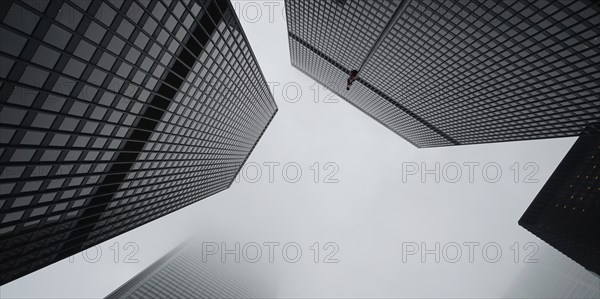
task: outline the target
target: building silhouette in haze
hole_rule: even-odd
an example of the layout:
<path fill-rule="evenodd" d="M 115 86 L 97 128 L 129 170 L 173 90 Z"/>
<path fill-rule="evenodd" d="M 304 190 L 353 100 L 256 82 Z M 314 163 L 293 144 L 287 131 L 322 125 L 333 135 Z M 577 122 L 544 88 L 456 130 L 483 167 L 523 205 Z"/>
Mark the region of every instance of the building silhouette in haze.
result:
<path fill-rule="evenodd" d="M 164 256 L 108 295 L 105 299 L 144 298 L 275 298 L 273 282 L 265 278 L 270 276 L 261 267 L 254 264 L 223 263 L 220 256 L 203 256 L 205 248 L 199 240 L 191 239 L 170 252 Z"/>
<path fill-rule="evenodd" d="M 600 124 L 589 126 L 585 129 L 556 169 L 518 222 L 523 227 L 590 271 L 600 274 L 600 212 Z"/>

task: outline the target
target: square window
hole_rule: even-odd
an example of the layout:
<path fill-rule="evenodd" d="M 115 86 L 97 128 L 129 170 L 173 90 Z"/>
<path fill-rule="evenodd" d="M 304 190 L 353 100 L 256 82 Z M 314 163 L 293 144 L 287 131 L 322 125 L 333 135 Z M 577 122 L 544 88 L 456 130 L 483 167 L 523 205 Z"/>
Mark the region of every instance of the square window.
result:
<path fill-rule="evenodd" d="M 132 68 L 129 64 L 125 63 L 122 63 L 118 70 L 117 69 L 117 74 L 122 77 L 126 78 L 128 77 L 130 72 L 131 72 Z"/>
<path fill-rule="evenodd" d="M 152 14 L 159 20 L 161 20 L 163 16 L 166 12 L 166 9 L 159 1 L 152 12 Z"/>
<path fill-rule="evenodd" d="M 33 127 L 45 128 L 49 129 L 52 125 L 56 117 L 52 115 L 44 113 L 37 113 L 37 114 L 34 120 L 31 125 Z"/>
<path fill-rule="evenodd" d="M 166 45 L 166 43 L 169 37 L 169 33 L 166 30 L 162 29 L 161 30 L 161 31 L 157 38 L 156 38 L 158 42 L 159 42 L 164 45 Z"/>
<path fill-rule="evenodd" d="M 84 160 L 87 161 L 93 161 L 98 157 L 99 153 L 100 152 L 94 151 L 89 151 L 85 157 Z"/>
<path fill-rule="evenodd" d="M 76 190 L 66 190 L 68 191 L 64 191 L 61 197 L 61 199 L 70 198 L 72 198 L 74 195 Z M 69 184 L 69 186 L 73 186 L 73 184 Z M 71 182 L 74 182 L 72 181 L 76 179 L 72 179 Z"/>
<path fill-rule="evenodd" d="M 116 60 L 116 58 L 106 52 L 104 53 L 103 53 L 99 61 L 98 62 L 98 66 L 110 71 Z"/>
<path fill-rule="evenodd" d="M 27 192 L 39 190 L 40 186 L 42 185 L 43 181 L 30 181 L 26 183 L 22 189 L 21 192 Z M 32 195 L 31 200 L 33 197 Z"/>
<path fill-rule="evenodd" d="M 124 95 L 128 97 L 133 98 L 138 89 L 139 88 L 135 86 L 130 84 L 124 92 Z"/>
<path fill-rule="evenodd" d="M 91 102 L 94 98 L 98 91 L 98 89 L 93 87 L 89 85 L 84 85 L 81 89 L 81 90 L 78 97 L 81 99 Z"/>
<path fill-rule="evenodd" d="M 143 27 L 146 32 L 150 35 L 153 35 L 154 31 L 158 25 L 156 21 L 153 20 L 155 19 L 148 18 L 146 21 L 146 22 Z"/>
<path fill-rule="evenodd" d="M 131 5 L 127 12 L 126 16 L 135 22 L 139 22 L 143 14 L 143 9 L 134 2 Z"/>
<path fill-rule="evenodd" d="M 105 3 L 101 3 L 103 4 L 99 7 L 97 14 L 96 12 L 96 18 L 98 19 L 105 24 L 105 25 L 110 26 L 113 20 L 116 15 L 116 12 Z"/>
<path fill-rule="evenodd" d="M 93 144 L 92 147 L 95 148 L 104 148 L 102 147 L 106 144 L 107 140 L 106 138 L 97 138 Z"/>
<path fill-rule="evenodd" d="M 63 4 L 57 15 L 56 20 L 73 30 L 75 30 L 77 27 L 83 15 L 78 11 L 72 7 L 65 3 L 63 3 Z"/>
<path fill-rule="evenodd" d="M 79 102 L 73 102 L 73 104 L 69 112 L 69 114 L 82 117 L 85 113 L 89 105 Z"/>
<path fill-rule="evenodd" d="M 166 28 L 171 32 L 173 32 L 175 27 L 177 23 L 176 19 L 172 16 L 169 16 L 169 17 L 165 25 Z"/>
<path fill-rule="evenodd" d="M 60 151 L 56 150 L 45 150 L 41 158 L 40 157 L 40 161 L 55 161 L 57 160 L 59 155 L 60 155 Z M 42 172 L 44 171 L 39 171 Z"/>
<path fill-rule="evenodd" d="M 16 4 L 13 4 L 8 11 L 4 19 L 4 23 L 14 28 L 24 32 L 28 34 L 32 33 L 40 18 L 34 13 Z"/>
<path fill-rule="evenodd" d="M 88 142 L 89 142 L 90 138 L 91 137 L 83 136 L 79 136 L 74 143 L 74 147 L 86 147 Z"/>
<path fill-rule="evenodd" d="M 52 212 L 62 211 L 62 210 L 66 209 L 66 208 L 68 204 L 69 203 L 59 203 L 61 204 L 56 204 L 53 209 Z"/>
<path fill-rule="evenodd" d="M 119 55 L 125 45 L 125 42 L 121 39 L 115 35 L 113 35 L 113 36 L 107 47 L 107 49 L 118 55 Z"/>
<path fill-rule="evenodd" d="M 125 137 L 129 131 L 129 129 L 125 127 L 123 127 L 119 128 L 119 129 L 115 135 L 118 137 Z"/>
<path fill-rule="evenodd" d="M 111 105 L 115 97 L 115 95 L 109 92 L 104 92 L 100 100 L 100 103 L 104 105 L 109 106 Z"/>
<path fill-rule="evenodd" d="M 33 198 L 33 196 L 28 196 L 24 197 L 20 197 L 15 199 L 11 207 L 13 208 L 18 207 L 26 206 L 30 204 Z M 27 189 L 27 184 L 32 183 L 37 183 L 37 186 L 41 185 L 41 181 L 36 181 L 38 182 L 28 182 L 21 191 L 22 192 L 27 192 L 32 190 L 24 190 Z"/>
<path fill-rule="evenodd" d="M 76 84 L 76 82 L 74 81 L 61 76 L 57 80 L 52 90 L 58 93 L 60 93 L 69 96 Z"/>
<path fill-rule="evenodd" d="M 66 74 L 73 76 L 71 77 L 79 78 L 85 69 L 86 65 L 81 62 L 75 60 L 71 58 L 68 62 L 63 72 Z"/>
<path fill-rule="evenodd" d="M 115 127 L 116 126 L 110 125 L 105 125 L 101 131 L 100 133 L 101 135 L 110 136 L 113 131 Z"/>
<path fill-rule="evenodd" d="M 95 68 L 90 75 L 87 81 L 96 85 L 101 86 L 105 79 L 107 75 L 106 73 L 100 70 Z"/>
<path fill-rule="evenodd" d="M 38 207 L 40 208 L 36 208 L 31 212 L 30 217 L 33 217 L 38 216 L 43 214 L 47 211 L 48 207 Z"/>
<path fill-rule="evenodd" d="M 50 201 L 54 200 L 54 199 L 57 194 L 55 193 L 46 193 L 41 196 L 38 202 L 41 203 Z"/>
<path fill-rule="evenodd" d="M 158 57 L 159 53 L 160 55 L 161 50 L 160 46 L 158 44 L 154 43 L 150 49 L 149 53 L 151 57 Z"/>
<path fill-rule="evenodd" d="M 19 178 L 22 176 L 21 175 L 25 169 L 25 167 L 5 167 L 4 171 L 2 173 L 2 178 L 7 179 L 12 179 Z"/>
<path fill-rule="evenodd" d="M 32 58 L 31 61 L 35 63 L 46 67 L 50 69 L 54 67 L 60 56 L 61 55 L 57 52 L 46 47 L 42 45 L 40 46 L 39 46 L 36 52 Z"/>
<path fill-rule="evenodd" d="M 17 162 L 27 162 L 31 161 L 32 158 L 36 151 L 32 149 L 16 149 L 11 158 L 10 161 Z"/>
<path fill-rule="evenodd" d="M 68 151 L 67 155 L 65 156 L 64 161 L 77 161 L 81 155 L 83 153 L 80 151 L 76 151 L 70 150 L 72 151 Z"/>
<path fill-rule="evenodd" d="M 0 56 L 0 77 L 4 78 L 8 78 L 7 77 L 14 63 L 13 60 Z M 0 40 L 2 40 L 1 38 L 0 36 Z M 0 86 L 1 88 L 1 84 Z"/>
<path fill-rule="evenodd" d="M 85 36 L 87 37 L 98 44 L 100 44 L 100 43 L 104 36 L 106 32 L 107 31 L 98 24 L 94 22 L 91 22 L 86 31 Z"/>
<path fill-rule="evenodd" d="M 68 117 L 65 117 L 62 122 L 59 128 L 59 130 L 73 132 L 75 131 L 80 121 L 76 119 Z"/>
<path fill-rule="evenodd" d="M 118 33 L 126 39 L 128 39 L 131 35 L 134 29 L 134 27 L 131 23 L 124 19 L 125 20 L 122 20 L 117 30 Z"/>
<path fill-rule="evenodd" d="M 42 142 L 46 134 L 41 132 L 29 131 L 27 131 L 25 135 L 21 141 L 21 144 L 30 145 L 40 145 Z"/>
<path fill-rule="evenodd" d="M 93 119 L 100 120 L 102 120 L 107 111 L 107 109 L 100 107 L 96 107 L 93 111 L 90 117 Z"/>
<path fill-rule="evenodd" d="M 108 89 L 114 92 L 118 93 L 123 85 L 124 83 L 124 81 L 118 78 L 114 77 L 113 78 L 107 88 Z"/>
<path fill-rule="evenodd" d="M 78 207 L 83 206 L 86 200 L 87 199 L 80 199 L 82 200 L 78 200 L 73 203 L 72 206 L 74 208 Z"/>
<path fill-rule="evenodd" d="M 25 70 L 22 76 L 19 81 L 19 82 L 42 88 L 41 87 L 44 85 L 49 73 L 40 69 L 34 67 L 29 66 Z"/>
<path fill-rule="evenodd" d="M 83 133 L 86 133 L 90 134 L 94 133 L 97 127 L 98 127 L 98 123 L 94 122 L 87 122 L 84 126 L 82 130 Z"/>
<path fill-rule="evenodd" d="M 19 212 L 15 212 L 6 214 L 6 215 L 2 221 L 2 223 L 12 222 L 13 221 L 20 220 L 22 217 L 24 213 L 23 211 L 17 211 Z"/>
<path fill-rule="evenodd" d="M 139 85 L 142 85 L 143 81 L 145 78 L 146 77 L 144 73 L 138 70 L 132 80 L 135 83 Z"/>
<path fill-rule="evenodd" d="M 33 90 L 23 88 L 19 86 L 16 86 L 13 91 L 11 95 L 9 96 L 8 101 L 10 103 L 25 106 L 31 106 L 33 102 L 38 94 L 38 92 Z"/>
<path fill-rule="evenodd" d="M 109 119 L 107 120 L 110 122 L 114 123 L 118 123 L 122 116 L 122 113 L 117 111 L 113 111 L 111 114 Z"/>
<path fill-rule="evenodd" d="M 145 57 L 140 67 L 144 70 L 146 71 L 150 71 L 151 66 L 152 68 L 153 62 L 149 57 Z"/>
<path fill-rule="evenodd" d="M 140 57 L 142 56 L 140 52 L 134 48 L 130 48 L 126 56 L 126 60 L 132 63 L 133 64 L 135 64 Z"/>
<path fill-rule="evenodd" d="M 61 110 L 63 105 L 64 105 L 65 99 L 57 97 L 53 95 L 48 95 L 42 106 L 42 109 L 57 112 Z"/>
<path fill-rule="evenodd" d="M 143 33 L 140 32 L 134 43 L 137 46 L 141 49 L 144 49 L 149 40 L 149 37 Z"/>
<path fill-rule="evenodd" d="M 20 125 L 26 113 L 26 111 L 18 109 L 16 109 L 8 107 L 4 107 L 0 112 L 0 123 L 14 125 Z M 1 131 L 2 135 L 6 133 L 3 131 Z M 3 140 L 5 136 L 2 136 Z"/>
<path fill-rule="evenodd" d="M 74 53 L 77 56 L 87 61 L 89 61 L 93 55 L 95 50 L 96 50 L 96 47 L 95 47 L 89 43 L 83 40 L 81 40 L 78 45 Z"/>
<path fill-rule="evenodd" d="M 69 135 L 59 134 L 55 134 L 55 135 L 50 144 L 52 146 L 56 146 L 63 147 L 68 143 L 69 139 Z"/>
<path fill-rule="evenodd" d="M 71 37 L 71 34 L 55 25 L 51 25 L 45 37 L 44 36 L 44 41 L 61 49 L 64 49 L 68 42 Z"/>

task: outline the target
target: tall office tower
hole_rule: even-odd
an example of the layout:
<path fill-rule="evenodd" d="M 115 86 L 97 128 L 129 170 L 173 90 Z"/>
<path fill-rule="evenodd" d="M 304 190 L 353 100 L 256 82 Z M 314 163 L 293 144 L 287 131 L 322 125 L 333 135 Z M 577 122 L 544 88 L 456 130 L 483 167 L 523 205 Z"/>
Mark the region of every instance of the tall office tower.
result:
<path fill-rule="evenodd" d="M 273 285 L 266 279 L 268 275 L 255 264 L 249 264 L 245 265 L 236 263 L 230 264 L 222 263 L 220 254 L 213 256 L 207 256 L 204 252 L 205 248 L 199 240 L 191 240 L 180 246 L 163 257 L 107 296 L 106 299 L 139 298 L 274 298 Z"/>
<path fill-rule="evenodd" d="M 587 127 L 558 166 L 521 218 L 519 224 L 590 271 L 600 274 L 600 201 L 600 124 L 596 124 Z"/>
<path fill-rule="evenodd" d="M 54 1 L 13 0 L 0 2 L 0 138 L 0 285 L 5 283 L 228 188 L 277 111 L 275 102 L 229 1 L 203 0 Z"/>
<path fill-rule="evenodd" d="M 447 1 L 431 0 L 362 1 L 358 0 L 313 1 L 285 0 L 291 61 L 294 66 L 417 147 L 433 147 L 570 136 L 576 136 L 584 127 L 600 118 L 600 6 L 597 1 L 587 0 L 562 1 L 482 0 Z M 358 70 L 358 78 L 347 91 L 346 83 L 351 70 Z"/>

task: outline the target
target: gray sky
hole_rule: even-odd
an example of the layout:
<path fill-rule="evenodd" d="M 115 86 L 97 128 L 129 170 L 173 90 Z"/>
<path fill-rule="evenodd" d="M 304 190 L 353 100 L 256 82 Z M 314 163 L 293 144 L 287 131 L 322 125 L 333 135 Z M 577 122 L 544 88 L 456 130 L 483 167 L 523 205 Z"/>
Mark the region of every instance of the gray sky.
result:
<path fill-rule="evenodd" d="M 504 297 L 511 288 L 511 296 L 540 296 L 535 288 L 515 289 L 514 284 L 520 273 L 541 273 L 556 264 L 572 266 L 571 274 L 585 284 L 598 286 L 599 280 L 519 226 L 518 220 L 575 140 L 571 138 L 427 149 L 417 149 L 349 104 L 334 96 L 290 65 L 283 1 L 233 1 L 266 79 L 272 83 L 279 111 L 252 154 L 240 180 L 225 191 L 101 244 L 102 256 L 97 258 L 93 249 L 88 251 L 87 261 L 79 254 L 38 271 L 0 288 L 0 298 L 60 298 L 103 297 L 191 235 L 196 233 L 205 242 L 225 243 L 231 249 L 238 241 L 242 246 L 255 242 L 262 246 L 263 254 L 259 263 L 277 276 L 267 276 L 277 296 L 396 297 Z M 283 259 L 282 246 L 296 242 L 303 252 L 296 264 Z M 274 263 L 269 263 L 264 242 L 280 242 L 274 253 Z M 440 245 L 439 264 L 435 260 L 436 254 L 428 254 L 423 262 L 421 257 L 422 243 L 430 250 Z M 434 169 L 439 162 L 440 181 L 436 182 L 434 173 L 421 178 L 421 168 Z M 319 243 L 319 255 L 317 264 L 311 245 Z M 474 244 L 473 262 L 469 262 L 469 248 L 465 243 Z M 338 263 L 323 263 L 326 255 L 338 250 L 329 260 Z M 294 248 L 287 251 L 287 260 L 294 260 Z M 470 182 L 468 165 L 476 165 Z M 268 164 L 275 165 L 271 183 Z M 571 279 L 558 274 L 549 279 Z M 463 175 L 456 177 L 457 164 Z M 296 167 L 302 170 L 301 176 L 296 177 Z M 405 254 L 411 250 L 420 250 L 413 255 Z M 261 167 L 261 175 L 257 176 L 257 165 Z M 503 251 L 497 258 L 496 247 Z M 457 257 L 457 245 L 463 254 Z M 287 165 L 287 176 L 281 170 Z M 487 175 L 481 172 L 487 164 Z M 503 173 L 496 177 L 496 168 Z M 537 259 L 539 263 L 524 263 Z"/>

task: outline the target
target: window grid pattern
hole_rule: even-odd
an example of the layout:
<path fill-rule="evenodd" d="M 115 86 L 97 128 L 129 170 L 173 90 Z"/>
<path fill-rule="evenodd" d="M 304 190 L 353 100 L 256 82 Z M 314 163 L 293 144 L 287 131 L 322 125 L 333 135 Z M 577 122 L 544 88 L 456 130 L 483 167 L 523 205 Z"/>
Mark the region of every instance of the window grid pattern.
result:
<path fill-rule="evenodd" d="M 212 1 L 39 1 L 14 1 L 2 2 L 0 33 L 2 41 L 0 51 L 0 91 L 1 95 L 0 126 L 0 249 L 3 253 L 0 279 L 3 283 L 60 259 L 56 252 L 86 248 L 228 188 L 242 165 L 276 112 L 277 108 L 229 2 L 217 5 Z M 111 198 L 107 204 L 98 204 L 98 193 Z M 82 235 L 73 233 L 74 229 L 88 231 Z M 117 183 L 110 180 L 122 176 Z"/>
<path fill-rule="evenodd" d="M 355 82 L 351 90 L 347 92 L 345 83 L 343 84 L 349 75 L 333 65 L 330 62 L 316 54 L 301 43 L 293 39 L 290 39 L 290 50 L 292 58 L 292 65 L 301 70 L 339 96 L 344 98 L 350 103 L 407 140 L 414 143 L 415 146 L 420 147 L 429 144 L 435 144 L 439 146 L 452 145 L 449 141 L 417 121 L 409 115 L 398 109 L 371 89 L 367 88 L 360 82 Z"/>
<path fill-rule="evenodd" d="M 310 1 L 293 0 L 285 2 L 287 14 L 288 31 L 292 32 L 300 38 L 341 64 L 350 69 L 357 69 L 360 65 L 392 16 L 400 1 L 385 0 L 381 1 L 369 1 L 351 0 L 340 3 L 326 0 Z"/>
<path fill-rule="evenodd" d="M 595 4 L 582 1 L 507 1 L 411 1 L 401 18 L 402 22 L 396 23 L 382 45 L 374 55 L 374 59 L 361 74 L 364 79 L 387 91 L 390 96 L 463 144 L 566 136 L 575 136 L 588 124 L 600 118 L 600 39 L 600 11 Z"/>
<path fill-rule="evenodd" d="M 438 142 L 436 138 L 411 133 L 421 131 L 407 124 L 396 132 L 418 147 L 427 147 L 509 141 L 571 136 L 577 136 L 583 128 L 600 118 L 600 8 L 596 2 L 584 0 L 558 1 L 529 1 L 519 0 L 503 1 L 480 0 L 476 1 L 408 1 L 398 20 L 392 27 L 359 74 L 359 81 L 392 103 L 392 107 L 399 107 L 430 129 L 443 137 L 449 142 Z M 378 19 L 367 25 L 357 22 L 341 26 L 355 11 L 363 5 L 381 7 L 368 3 L 321 1 L 307 9 L 300 1 L 286 1 L 290 49 L 294 38 L 302 40 L 311 47 L 325 54 L 333 65 L 346 72 L 360 64 L 375 43 L 376 37 L 380 32 L 372 27 L 382 28 L 386 24 Z M 315 66 L 310 70 L 297 66 L 317 80 L 328 70 L 321 66 Z M 358 103 L 351 92 L 343 90 L 339 94 L 353 104 Z M 305 58 L 295 57 L 299 52 L 290 51 L 292 63 Z M 383 124 L 394 131 L 391 120 L 379 119 Z M 352 35 L 356 40 L 342 40 L 337 36 Z M 346 78 L 335 78 L 340 85 L 345 83 Z M 363 34 L 365 30 L 375 33 L 375 38 L 368 34 Z M 368 113 L 363 104 L 356 106 Z M 355 46 L 362 49 L 350 49 Z"/>

